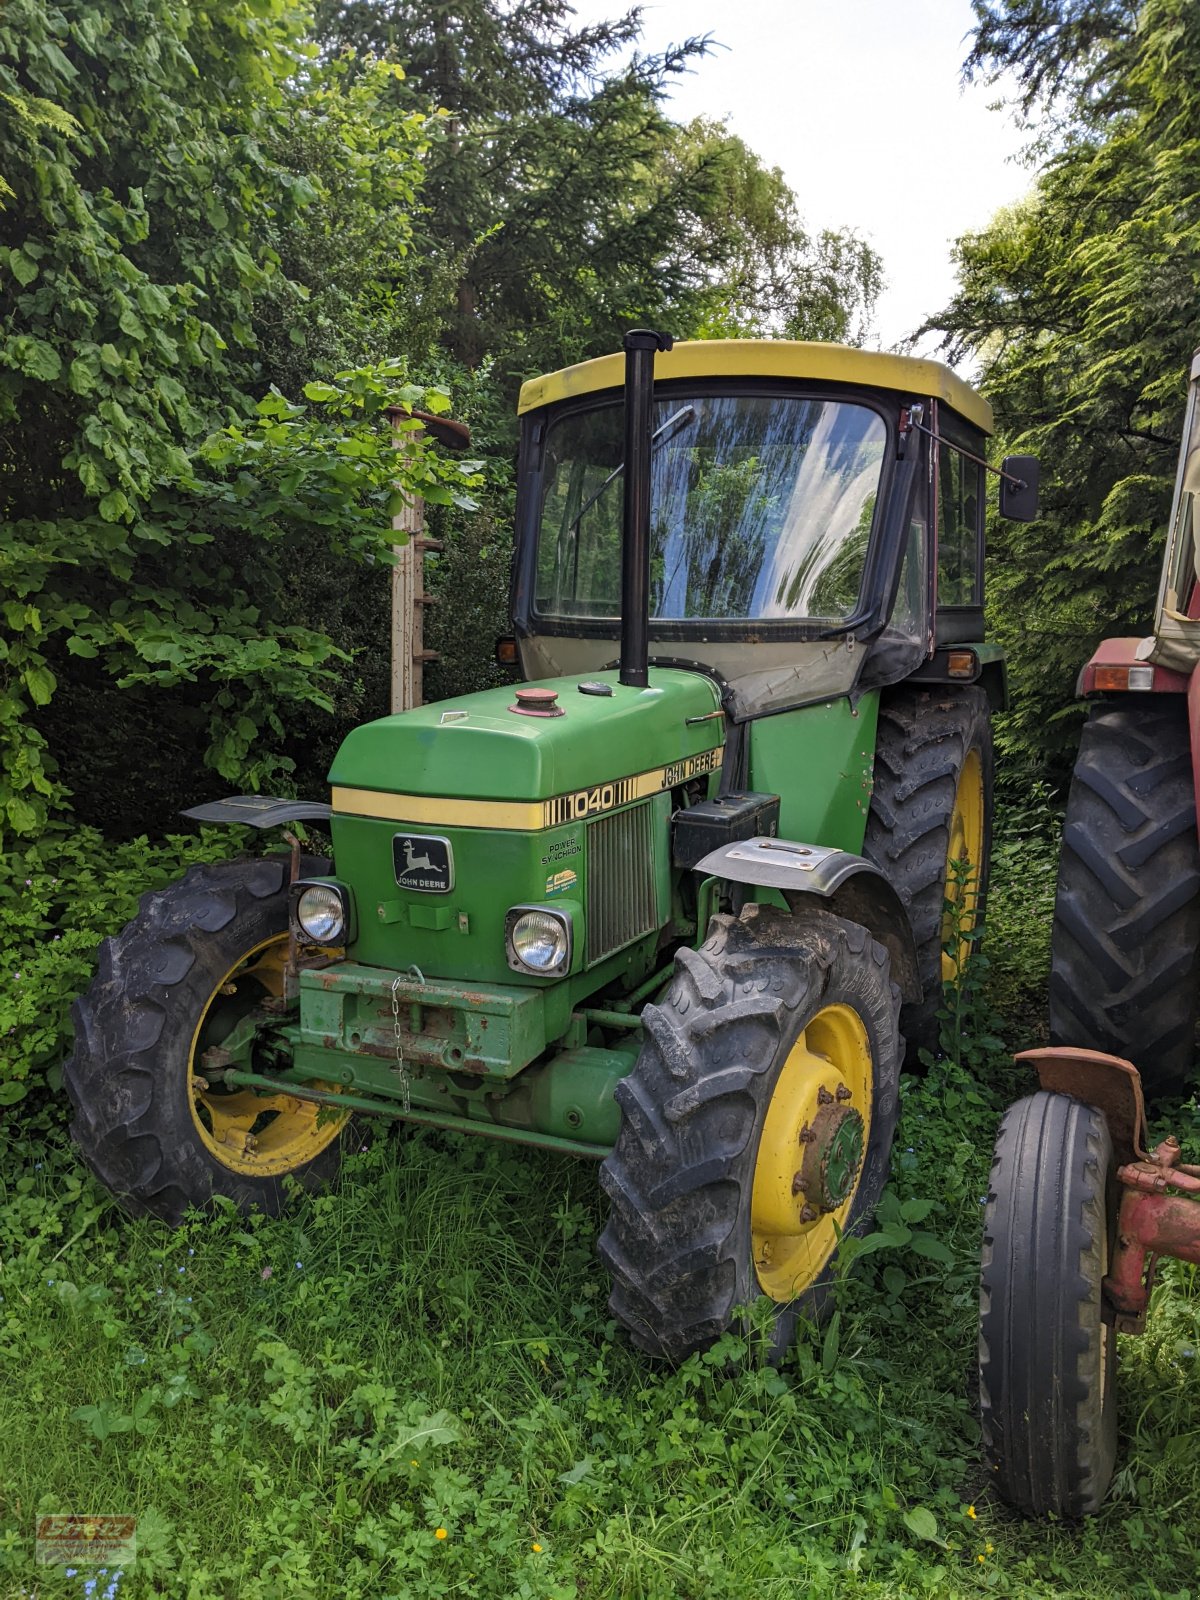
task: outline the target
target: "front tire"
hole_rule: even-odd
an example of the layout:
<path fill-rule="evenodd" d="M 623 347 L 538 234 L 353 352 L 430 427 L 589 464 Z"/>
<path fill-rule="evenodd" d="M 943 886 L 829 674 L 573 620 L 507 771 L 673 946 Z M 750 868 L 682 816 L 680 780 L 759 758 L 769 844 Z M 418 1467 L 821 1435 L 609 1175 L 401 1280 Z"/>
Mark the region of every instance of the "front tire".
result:
<path fill-rule="evenodd" d="M 880 703 L 872 795 L 862 853 L 885 873 L 908 910 L 916 948 L 922 998 L 905 1006 L 900 1019 L 912 1066 L 922 1050 L 937 1051 L 945 983 L 952 982 L 975 946 L 969 937 L 984 915 L 991 853 L 993 798 L 993 748 L 988 697 L 982 688 L 925 690 L 903 687 L 884 696 Z M 956 908 L 959 942 L 955 952 L 945 949 L 954 931 L 946 902 Z M 957 879 L 950 864 L 966 860 L 974 874 L 964 883 Z"/>
<path fill-rule="evenodd" d="M 890 982 L 887 953 L 864 928 L 819 909 L 792 916 L 753 904 L 738 919 L 716 916 L 701 950 L 681 950 L 664 1002 L 646 1007 L 644 1043 L 636 1065 L 615 1092 L 623 1116 L 616 1144 L 602 1166 L 601 1183 L 612 1205 L 598 1251 L 613 1280 L 609 1308 L 641 1350 L 676 1362 L 712 1343 L 733 1321 L 736 1310 L 765 1294 L 775 1305 L 770 1354 L 778 1358 L 790 1344 L 799 1316 L 819 1317 L 827 1294 L 839 1237 L 867 1224 L 886 1180 L 896 1115 L 899 1062 L 898 993 Z"/>
<path fill-rule="evenodd" d="M 1135 1061 L 1151 1096 L 1177 1091 L 1186 1083 L 1192 1063 L 1200 994 L 1200 864 L 1189 729 L 1183 696 L 1144 696 L 1094 707 L 1083 730 L 1068 800 L 1053 923 L 1049 1015 L 1051 1041 L 1099 1050 Z"/>
<path fill-rule="evenodd" d="M 282 992 L 282 966 L 287 953 L 288 877 L 286 861 L 266 858 L 192 867 L 181 881 L 143 896 L 137 917 L 100 947 L 97 977 L 73 1008 L 75 1047 L 64 1068 L 64 1083 L 73 1107 L 72 1138 L 83 1160 L 132 1215 L 151 1214 L 177 1225 L 190 1207 L 204 1208 L 223 1195 L 244 1211 L 280 1212 L 288 1175 L 312 1187 L 331 1179 L 337 1171 L 341 1132 L 348 1118 L 286 1096 L 262 1097 L 250 1090 L 226 1091 L 203 1078 L 201 1057 L 249 1010 Z M 327 861 L 304 861 L 305 876 L 329 870 Z"/>
<path fill-rule="evenodd" d="M 1000 1495 L 1027 1515 L 1079 1518 L 1098 1511 L 1112 1476 L 1116 1450 L 1116 1337 L 1101 1294 L 1116 1216 L 1115 1162 L 1108 1126 L 1101 1112 L 1069 1097 L 1042 1091 L 1011 1106 L 1002 1122 L 996 1142 L 985 1217 L 980 1286 L 979 1373 L 983 1449 Z"/>

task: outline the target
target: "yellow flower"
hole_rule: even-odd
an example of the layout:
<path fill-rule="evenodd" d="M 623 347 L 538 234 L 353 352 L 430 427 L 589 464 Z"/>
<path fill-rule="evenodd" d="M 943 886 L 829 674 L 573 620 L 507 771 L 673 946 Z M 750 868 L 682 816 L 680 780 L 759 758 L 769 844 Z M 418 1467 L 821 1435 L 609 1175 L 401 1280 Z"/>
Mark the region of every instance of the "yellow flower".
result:
<path fill-rule="evenodd" d="M 446 1539 L 448 1535 L 445 1527 L 438 1527 L 435 1531 L 435 1536 L 438 1540 L 442 1540 Z"/>
<path fill-rule="evenodd" d="M 985 1554 L 990 1555 L 994 1553 L 994 1545 L 990 1542 L 985 1544 Z"/>
<path fill-rule="evenodd" d="M 972 1520 L 976 1519 L 977 1515 L 975 1506 L 973 1504 L 966 1507 L 966 1516 Z"/>
<path fill-rule="evenodd" d="M 419 1460 L 413 1459 L 410 1463 L 411 1466 L 415 1468 L 419 1466 Z"/>
<path fill-rule="evenodd" d="M 531 1547 L 534 1553 L 542 1553 L 543 1548 L 540 1543 L 534 1542 Z"/>
<path fill-rule="evenodd" d="M 979 1564 L 985 1564 L 986 1558 L 983 1554 L 979 1554 L 976 1559 Z"/>

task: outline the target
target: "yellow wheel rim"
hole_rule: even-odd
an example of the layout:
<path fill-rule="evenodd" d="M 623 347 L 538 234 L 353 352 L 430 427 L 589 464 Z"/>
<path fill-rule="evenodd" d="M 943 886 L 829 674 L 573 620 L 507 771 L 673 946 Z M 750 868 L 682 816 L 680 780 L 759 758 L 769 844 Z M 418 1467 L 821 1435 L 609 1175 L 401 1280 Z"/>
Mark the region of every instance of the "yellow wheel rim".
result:
<path fill-rule="evenodd" d="M 242 999 L 250 1005 L 261 1003 L 264 994 L 281 997 L 289 937 L 284 933 L 259 943 L 228 971 L 211 992 L 193 1034 L 188 1060 L 189 1104 L 193 1121 L 205 1148 L 223 1165 L 241 1174 L 260 1177 L 277 1176 L 302 1168 L 338 1138 L 350 1112 L 331 1112 L 327 1108 L 286 1095 L 266 1096 L 247 1089 L 224 1092 L 207 1083 L 200 1060 L 207 1046 L 205 1036 L 221 1001 Z"/>
<path fill-rule="evenodd" d="M 947 854 L 944 896 L 948 905 L 942 919 L 942 945 L 956 944 L 955 953 L 942 950 L 941 969 L 943 982 L 952 982 L 965 965 L 971 953 L 971 936 L 977 920 L 979 876 L 984 854 L 984 790 L 982 760 L 978 750 L 969 750 L 960 772 L 951 819 Z M 970 875 L 962 882 L 952 867 L 954 863 L 968 863 Z"/>
<path fill-rule="evenodd" d="M 871 1127 L 873 1075 L 870 1044 L 863 1020 L 849 1005 L 837 1004 L 821 1009 L 806 1026 L 785 1060 L 769 1104 L 756 1158 L 752 1195 L 752 1246 L 755 1271 L 763 1292 L 778 1303 L 788 1303 L 812 1285 L 828 1262 L 848 1221 L 861 1176 L 862 1157 Z"/>

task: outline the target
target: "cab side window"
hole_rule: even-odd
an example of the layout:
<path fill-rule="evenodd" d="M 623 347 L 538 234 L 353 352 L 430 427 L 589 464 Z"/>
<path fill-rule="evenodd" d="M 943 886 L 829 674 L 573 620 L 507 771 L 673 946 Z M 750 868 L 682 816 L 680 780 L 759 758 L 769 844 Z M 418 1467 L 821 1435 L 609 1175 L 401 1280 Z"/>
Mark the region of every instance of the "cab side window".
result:
<path fill-rule="evenodd" d="M 937 599 L 939 607 L 977 607 L 982 603 L 981 566 L 982 539 L 981 516 L 983 501 L 980 467 L 944 439 L 939 446 L 938 479 L 938 546 Z"/>

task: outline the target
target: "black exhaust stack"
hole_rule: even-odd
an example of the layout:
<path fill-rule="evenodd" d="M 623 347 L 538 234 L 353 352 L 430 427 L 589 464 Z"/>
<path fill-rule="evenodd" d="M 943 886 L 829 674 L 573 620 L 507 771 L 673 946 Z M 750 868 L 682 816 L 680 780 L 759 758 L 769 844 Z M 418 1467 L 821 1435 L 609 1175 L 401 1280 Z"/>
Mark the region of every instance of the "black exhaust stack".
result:
<path fill-rule="evenodd" d="M 619 682 L 642 689 L 648 685 L 649 554 L 654 363 L 656 353 L 672 349 L 672 335 L 637 328 L 626 333 L 622 344 L 626 355 L 625 388 L 624 512 L 621 579 L 621 636 Z"/>

